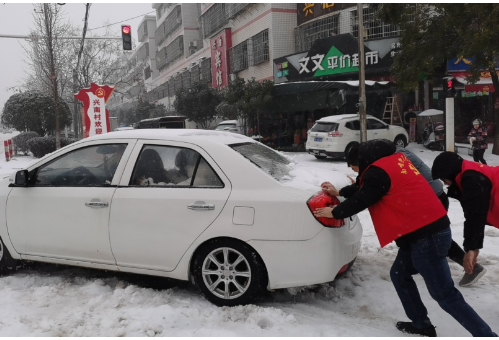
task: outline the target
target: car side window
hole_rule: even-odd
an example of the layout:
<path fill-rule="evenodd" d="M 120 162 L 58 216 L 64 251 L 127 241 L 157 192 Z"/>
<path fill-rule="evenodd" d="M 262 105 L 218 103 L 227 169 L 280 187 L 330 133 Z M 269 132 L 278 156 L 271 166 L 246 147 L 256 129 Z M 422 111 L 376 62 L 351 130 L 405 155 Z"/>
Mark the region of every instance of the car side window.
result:
<path fill-rule="evenodd" d="M 345 127 L 351 130 L 358 131 L 360 130 L 360 124 L 359 120 L 355 120 L 353 121 L 347 122 L 345 125 Z"/>
<path fill-rule="evenodd" d="M 65 187 L 70 186 L 75 187 L 98 186 L 110 186 L 116 170 L 126 148 L 128 144 L 103 144 L 85 147 L 71 151 L 52 161 L 40 167 L 36 173 L 35 177 L 32 184 L 35 186 L 52 186 Z"/>
<path fill-rule="evenodd" d="M 368 129 L 374 130 L 375 129 L 386 129 L 386 124 L 383 123 L 377 120 L 373 119 L 368 119 Z"/>
<path fill-rule="evenodd" d="M 144 145 L 140 153 L 130 180 L 129 186 L 152 187 L 224 187 L 223 183 L 210 166 L 198 152 L 187 148 L 169 146 L 149 145 Z"/>

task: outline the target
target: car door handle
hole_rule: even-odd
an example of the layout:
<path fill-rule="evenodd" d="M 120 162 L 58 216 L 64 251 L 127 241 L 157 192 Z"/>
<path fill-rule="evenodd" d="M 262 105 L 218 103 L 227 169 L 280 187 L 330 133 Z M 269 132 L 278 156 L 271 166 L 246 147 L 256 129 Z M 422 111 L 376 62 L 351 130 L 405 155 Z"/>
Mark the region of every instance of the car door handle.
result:
<path fill-rule="evenodd" d="M 109 204 L 107 202 L 95 201 L 88 201 L 90 202 L 85 202 L 85 206 L 93 208 L 101 208 L 108 207 Z"/>
<path fill-rule="evenodd" d="M 213 204 L 195 203 L 191 204 L 190 203 L 187 207 L 192 210 L 213 210 L 215 209 L 215 205 Z"/>

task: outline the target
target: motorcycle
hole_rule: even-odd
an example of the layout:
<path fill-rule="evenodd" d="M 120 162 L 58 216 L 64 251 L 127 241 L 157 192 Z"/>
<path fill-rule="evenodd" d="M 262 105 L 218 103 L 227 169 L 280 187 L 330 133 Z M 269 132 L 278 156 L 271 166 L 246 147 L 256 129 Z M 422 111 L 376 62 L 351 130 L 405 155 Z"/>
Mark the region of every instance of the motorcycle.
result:
<path fill-rule="evenodd" d="M 423 146 L 431 150 L 440 151 L 445 151 L 445 144 L 444 146 L 445 139 L 445 128 L 443 122 L 438 122 L 434 123 L 429 117 L 427 122 L 423 131 L 423 138 L 422 142 Z"/>

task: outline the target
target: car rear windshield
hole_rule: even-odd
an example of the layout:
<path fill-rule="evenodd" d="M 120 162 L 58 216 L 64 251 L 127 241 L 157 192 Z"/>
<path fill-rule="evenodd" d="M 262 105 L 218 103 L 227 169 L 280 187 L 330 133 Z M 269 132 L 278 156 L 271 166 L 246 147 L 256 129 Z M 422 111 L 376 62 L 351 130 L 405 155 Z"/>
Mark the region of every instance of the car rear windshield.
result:
<path fill-rule="evenodd" d="M 338 127 L 339 124 L 337 123 L 322 122 L 318 122 L 312 127 L 311 131 L 314 132 L 327 132 L 336 131 Z"/>
<path fill-rule="evenodd" d="M 221 130 L 233 128 L 236 128 L 236 124 L 221 124 L 216 127 L 216 130 Z"/>
<path fill-rule="evenodd" d="M 238 144 L 230 145 L 233 149 L 242 155 L 266 173 L 270 175 L 275 179 L 279 181 L 283 180 L 283 176 L 288 176 L 288 172 L 290 171 L 288 159 L 281 155 L 277 152 L 259 143 L 246 143 L 242 144 Z"/>

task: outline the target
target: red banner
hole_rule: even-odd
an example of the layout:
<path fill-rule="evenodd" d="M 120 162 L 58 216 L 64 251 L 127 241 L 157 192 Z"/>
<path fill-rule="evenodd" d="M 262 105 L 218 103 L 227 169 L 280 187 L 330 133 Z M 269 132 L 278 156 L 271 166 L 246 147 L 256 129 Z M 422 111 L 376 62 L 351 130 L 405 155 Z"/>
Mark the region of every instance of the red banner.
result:
<path fill-rule="evenodd" d="M 84 122 L 83 129 L 84 138 L 95 135 L 110 132 L 109 112 L 105 107 L 105 105 L 116 86 L 112 87 L 107 85 L 98 85 L 92 82 L 90 88 L 79 90 L 81 91 L 73 96 L 84 103 Z"/>
<path fill-rule="evenodd" d="M 232 46 L 231 35 L 231 29 L 225 29 L 210 40 L 211 53 L 212 71 L 212 86 L 215 88 L 227 86 L 229 81 L 230 66 L 229 59 L 229 50 Z"/>

